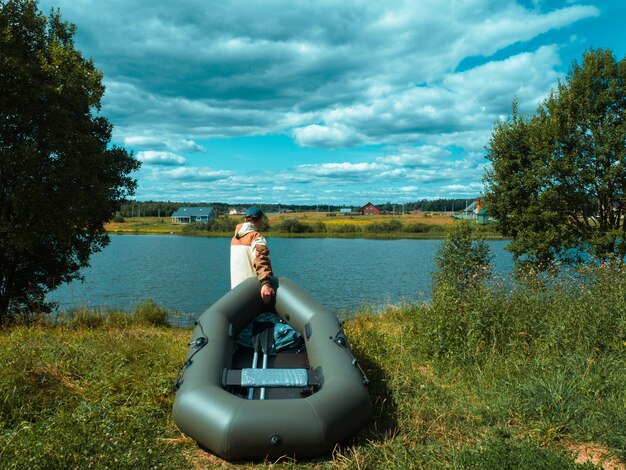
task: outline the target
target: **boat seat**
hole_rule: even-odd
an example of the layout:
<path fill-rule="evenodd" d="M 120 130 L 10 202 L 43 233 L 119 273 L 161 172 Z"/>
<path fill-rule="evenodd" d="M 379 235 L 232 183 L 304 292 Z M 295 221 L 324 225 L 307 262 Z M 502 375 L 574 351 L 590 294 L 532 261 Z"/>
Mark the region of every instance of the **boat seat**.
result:
<path fill-rule="evenodd" d="M 272 369 L 248 368 L 242 369 L 225 369 L 222 382 L 224 386 L 239 386 L 247 388 L 265 387 L 270 388 L 278 388 L 320 386 L 320 380 L 317 371 L 301 368 L 274 368 Z"/>

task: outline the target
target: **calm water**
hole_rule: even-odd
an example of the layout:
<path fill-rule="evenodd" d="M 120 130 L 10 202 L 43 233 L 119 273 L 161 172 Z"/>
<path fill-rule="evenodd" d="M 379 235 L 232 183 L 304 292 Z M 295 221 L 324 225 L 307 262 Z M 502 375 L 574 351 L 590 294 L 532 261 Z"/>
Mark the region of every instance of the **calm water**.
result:
<path fill-rule="evenodd" d="M 82 306 L 98 307 L 102 306 L 130 309 L 148 297 L 168 309 L 198 315 L 230 289 L 229 264 L 229 239 L 154 235 L 113 235 L 109 246 L 92 257 L 91 267 L 82 271 L 86 281 L 62 286 L 50 295 L 49 299 L 58 302 L 61 310 Z M 431 274 L 434 268 L 434 254 L 441 240 L 297 239 L 272 238 L 269 242 L 274 274 L 291 278 L 331 310 L 340 313 L 353 311 L 366 302 L 377 305 L 428 299 Z M 488 241 L 497 273 L 508 273 L 512 266 L 511 255 L 503 249 L 508 241 Z"/>

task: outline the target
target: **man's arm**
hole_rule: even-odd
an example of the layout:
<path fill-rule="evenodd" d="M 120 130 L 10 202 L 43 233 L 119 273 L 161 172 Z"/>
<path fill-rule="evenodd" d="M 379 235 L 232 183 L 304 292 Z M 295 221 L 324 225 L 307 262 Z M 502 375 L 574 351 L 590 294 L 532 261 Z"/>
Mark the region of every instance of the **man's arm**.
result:
<path fill-rule="evenodd" d="M 269 250 L 265 244 L 257 244 L 255 247 L 256 254 L 254 258 L 254 265 L 257 275 L 257 277 L 262 284 L 261 293 L 264 302 L 268 304 L 275 292 L 271 284 L 271 279 L 273 275 L 269 254 Z"/>

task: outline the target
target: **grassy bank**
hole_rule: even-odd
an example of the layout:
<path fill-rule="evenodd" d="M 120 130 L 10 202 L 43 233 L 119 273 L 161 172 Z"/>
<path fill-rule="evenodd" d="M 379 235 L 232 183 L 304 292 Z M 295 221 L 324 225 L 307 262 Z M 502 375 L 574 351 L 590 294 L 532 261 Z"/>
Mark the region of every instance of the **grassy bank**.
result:
<path fill-rule="evenodd" d="M 423 239 L 443 238 L 447 227 L 455 222 L 450 214 L 433 213 L 393 215 L 389 214 L 372 216 L 348 215 L 319 212 L 301 212 L 303 213 L 273 214 L 268 215 L 269 230 L 263 232 L 269 237 L 293 238 L 297 237 L 318 238 L 328 238 Z M 146 217 L 126 218 L 123 222 L 111 222 L 105 225 L 107 232 L 121 234 L 172 234 L 217 237 L 231 237 L 233 232 L 230 228 L 225 230 L 221 227 L 227 224 L 222 223 L 208 231 L 206 226 L 201 224 L 172 224 L 169 218 Z M 484 236 L 491 238 L 500 238 L 502 237 L 489 226 L 481 226 L 476 224 L 475 229 Z M 242 220 L 241 216 L 227 216 L 232 228 Z"/>
<path fill-rule="evenodd" d="M 375 411 L 369 426 L 326 458 L 300 462 L 288 460 L 231 465 L 203 451 L 176 429 L 171 417 L 174 379 L 186 353 L 191 330 L 165 326 L 169 313 L 148 301 L 129 313 L 80 310 L 63 314 L 57 321 L 28 326 L 12 326 L 0 331 L 0 468 L 374 468 L 581 468 L 576 462 L 594 462 L 607 468 L 626 468 L 626 273 L 605 268 L 589 272 L 582 280 L 548 286 L 527 278 L 508 291 L 497 281 L 481 286 L 461 298 L 453 295 L 437 295 L 431 304 L 389 306 L 381 316 L 363 310 L 345 325 L 352 349 L 366 370 Z"/>

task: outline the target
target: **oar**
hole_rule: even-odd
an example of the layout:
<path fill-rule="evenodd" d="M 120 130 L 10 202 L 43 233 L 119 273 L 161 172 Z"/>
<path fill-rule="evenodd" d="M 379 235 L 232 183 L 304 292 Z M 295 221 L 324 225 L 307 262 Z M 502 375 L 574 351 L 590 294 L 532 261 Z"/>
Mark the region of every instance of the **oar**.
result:
<path fill-rule="evenodd" d="M 263 361 L 262 368 L 266 370 L 267 366 L 269 353 L 274 341 L 274 324 L 270 322 L 263 322 L 264 326 L 262 327 L 260 340 L 261 344 L 261 348 L 263 353 Z M 262 387 L 260 393 L 260 399 L 263 400 L 265 399 L 265 387 Z"/>
<path fill-rule="evenodd" d="M 261 341 L 260 342 L 259 329 L 259 324 L 255 322 L 253 325 L 253 333 L 252 340 L 254 351 L 252 363 L 252 369 L 256 369 Z M 254 388 L 250 387 L 248 391 L 248 399 L 252 400 L 254 392 Z"/>

